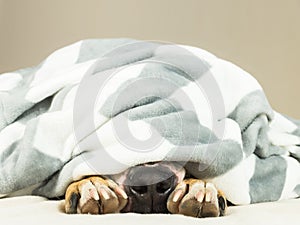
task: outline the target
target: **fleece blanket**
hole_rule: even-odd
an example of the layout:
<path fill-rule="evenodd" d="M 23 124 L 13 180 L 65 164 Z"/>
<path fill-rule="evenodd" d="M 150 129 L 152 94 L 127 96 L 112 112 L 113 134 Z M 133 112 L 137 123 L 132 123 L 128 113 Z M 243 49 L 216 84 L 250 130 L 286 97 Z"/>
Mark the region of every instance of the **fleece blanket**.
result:
<path fill-rule="evenodd" d="M 234 204 L 244 204 L 298 197 L 300 193 L 300 123 L 272 110 L 261 87 L 253 77 L 242 69 L 203 50 L 195 47 L 165 43 L 139 41 L 128 39 L 101 39 L 99 40 L 84 40 L 56 51 L 38 66 L 0 75 L 0 192 L 2 196 L 10 195 L 21 190 L 25 193 L 39 195 L 51 198 L 63 195 L 68 184 L 86 175 L 99 174 L 106 175 L 117 174 L 136 164 L 157 161 L 174 161 L 185 167 L 193 176 L 211 181 L 217 185 Z"/>

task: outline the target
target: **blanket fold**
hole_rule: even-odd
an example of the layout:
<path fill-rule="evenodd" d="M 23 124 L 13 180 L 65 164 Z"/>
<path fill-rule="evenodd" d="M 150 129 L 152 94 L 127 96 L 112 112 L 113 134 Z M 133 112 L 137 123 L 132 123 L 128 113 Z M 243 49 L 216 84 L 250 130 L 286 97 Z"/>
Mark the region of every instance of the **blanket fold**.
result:
<path fill-rule="evenodd" d="M 26 189 L 28 193 L 52 198 L 63 195 L 68 184 L 86 175 L 98 174 L 107 175 L 119 173 L 132 166 L 147 162 L 167 160 L 181 163 L 187 171 L 196 177 L 211 181 L 217 185 L 234 204 L 244 204 L 300 197 L 300 122 L 276 112 L 272 109 L 261 87 L 253 77 L 242 69 L 203 50 L 195 47 L 165 43 L 140 41 L 129 39 L 97 39 L 81 41 L 56 51 L 38 66 L 0 75 L 0 195 L 10 195 L 19 190 Z"/>

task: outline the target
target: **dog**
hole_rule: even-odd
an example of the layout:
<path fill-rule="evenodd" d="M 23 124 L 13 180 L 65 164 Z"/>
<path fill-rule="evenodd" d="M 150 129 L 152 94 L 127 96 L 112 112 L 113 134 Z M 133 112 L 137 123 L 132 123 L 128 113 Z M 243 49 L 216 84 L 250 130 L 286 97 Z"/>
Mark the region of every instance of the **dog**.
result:
<path fill-rule="evenodd" d="M 65 209 L 66 213 L 71 214 L 77 213 L 82 214 L 93 214 L 124 213 L 128 212 L 139 213 L 163 213 L 180 214 L 188 216 L 200 218 L 205 217 L 216 217 L 225 215 L 227 207 L 227 201 L 222 191 L 218 190 L 213 184 L 202 180 L 191 177 L 182 166 L 177 163 L 171 162 L 163 162 L 161 161 L 134 166 L 119 174 L 110 176 L 89 176 L 70 184 L 67 189 L 65 195 Z"/>

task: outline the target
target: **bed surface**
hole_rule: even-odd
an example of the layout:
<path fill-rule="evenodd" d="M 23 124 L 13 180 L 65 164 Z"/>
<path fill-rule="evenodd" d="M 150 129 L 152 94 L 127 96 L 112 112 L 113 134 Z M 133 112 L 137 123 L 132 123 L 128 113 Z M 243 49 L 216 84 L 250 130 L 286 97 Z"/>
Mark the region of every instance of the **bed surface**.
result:
<path fill-rule="evenodd" d="M 46 200 L 45 198 L 33 196 L 21 196 L 23 197 L 18 197 L 3 199 L 0 200 L 0 209 L 1 225 L 11 224 L 28 224 L 32 225 L 37 224 L 68 224 L 72 225 L 81 224 L 103 224 L 107 225 L 112 224 L 162 224 L 167 225 L 190 224 L 199 224 L 203 225 L 208 224 L 241 224 L 245 225 L 249 224 L 262 225 L 270 224 L 275 225 L 290 224 L 288 225 L 299 224 L 300 216 L 300 199 L 296 199 L 277 202 L 256 204 L 245 206 L 234 206 L 229 208 L 227 216 L 219 218 L 206 218 L 198 219 L 187 217 L 180 215 L 143 215 L 131 213 L 127 214 L 96 215 L 67 215 L 62 212 L 63 201 Z"/>

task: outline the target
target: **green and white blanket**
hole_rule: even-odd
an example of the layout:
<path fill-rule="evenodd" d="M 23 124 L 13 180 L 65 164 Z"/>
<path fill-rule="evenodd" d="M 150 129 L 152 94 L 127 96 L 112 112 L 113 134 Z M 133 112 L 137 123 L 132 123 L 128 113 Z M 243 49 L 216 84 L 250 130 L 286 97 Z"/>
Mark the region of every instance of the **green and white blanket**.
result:
<path fill-rule="evenodd" d="M 180 162 L 193 176 L 212 181 L 223 191 L 230 201 L 236 204 L 243 204 L 299 197 L 300 193 L 300 123 L 284 116 L 272 110 L 261 87 L 253 77 L 240 68 L 201 49 L 189 46 L 139 41 L 128 39 L 102 39 L 98 40 L 84 40 L 56 51 L 38 66 L 0 75 L 0 193 L 4 196 L 25 188 L 28 193 L 51 197 L 61 196 L 70 182 L 85 175 L 96 174 L 116 174 L 140 163 L 164 160 Z"/>

